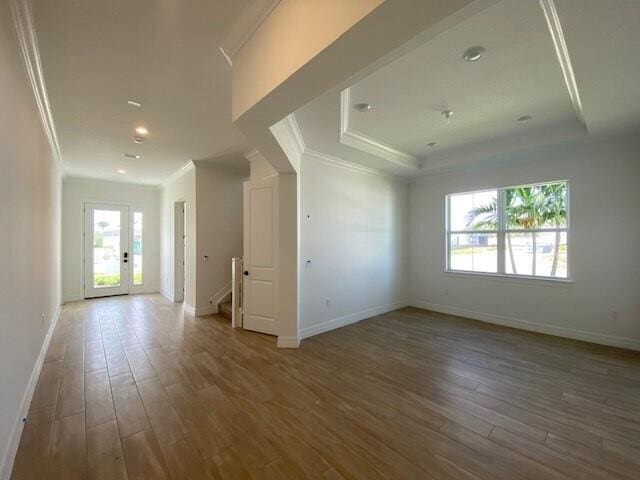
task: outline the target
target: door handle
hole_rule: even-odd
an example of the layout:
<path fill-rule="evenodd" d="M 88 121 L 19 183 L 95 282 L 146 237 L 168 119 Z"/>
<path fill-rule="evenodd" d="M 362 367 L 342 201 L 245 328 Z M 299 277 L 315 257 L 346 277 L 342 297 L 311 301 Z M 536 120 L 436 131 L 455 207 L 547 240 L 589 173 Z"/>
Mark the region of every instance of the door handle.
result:
<path fill-rule="evenodd" d="M 244 276 L 249 276 L 249 271 L 245 270 L 243 273 Z"/>

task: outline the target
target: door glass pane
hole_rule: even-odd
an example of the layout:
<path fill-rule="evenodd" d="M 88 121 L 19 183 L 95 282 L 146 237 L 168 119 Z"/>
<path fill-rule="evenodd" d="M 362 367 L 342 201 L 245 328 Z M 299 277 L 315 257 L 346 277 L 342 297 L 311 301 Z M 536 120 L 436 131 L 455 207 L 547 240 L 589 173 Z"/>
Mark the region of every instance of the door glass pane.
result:
<path fill-rule="evenodd" d="M 134 285 L 142 285 L 143 281 L 142 260 L 143 239 L 142 235 L 143 227 L 143 216 L 142 212 L 134 212 L 133 225 L 133 265 Z"/>
<path fill-rule="evenodd" d="M 95 288 L 106 287 L 120 286 L 120 259 L 121 215 L 120 211 L 114 210 L 101 210 L 95 209 L 94 214 L 93 237 L 93 282 Z"/>
<path fill-rule="evenodd" d="M 454 270 L 480 272 L 497 273 L 497 235 L 492 233 L 477 234 L 452 234 L 450 237 L 450 269 Z"/>

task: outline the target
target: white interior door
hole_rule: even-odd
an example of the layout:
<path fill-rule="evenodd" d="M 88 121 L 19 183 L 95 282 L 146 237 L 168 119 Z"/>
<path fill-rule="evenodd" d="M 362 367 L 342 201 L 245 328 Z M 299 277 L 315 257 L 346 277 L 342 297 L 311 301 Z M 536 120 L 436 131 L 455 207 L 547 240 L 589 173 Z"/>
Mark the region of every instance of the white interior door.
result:
<path fill-rule="evenodd" d="M 278 287 L 277 282 L 277 254 L 278 176 L 273 176 L 259 181 L 245 182 L 244 187 L 244 251 L 243 328 L 267 334 L 275 334 L 275 310 Z"/>
<path fill-rule="evenodd" d="M 131 259 L 129 253 L 129 210 L 127 206 L 85 203 L 85 242 L 84 255 L 85 277 L 85 298 L 90 298 L 129 293 L 129 263 Z"/>

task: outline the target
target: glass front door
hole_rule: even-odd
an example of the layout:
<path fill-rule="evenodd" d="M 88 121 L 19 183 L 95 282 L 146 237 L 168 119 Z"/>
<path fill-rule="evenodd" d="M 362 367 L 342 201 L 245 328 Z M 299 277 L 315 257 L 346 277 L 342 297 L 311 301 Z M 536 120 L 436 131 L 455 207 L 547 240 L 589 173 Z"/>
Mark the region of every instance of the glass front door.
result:
<path fill-rule="evenodd" d="M 130 259 L 129 242 L 129 208 L 125 206 L 116 206 L 93 204 L 86 203 L 85 208 L 85 298 L 90 298 L 129 293 L 129 263 Z"/>

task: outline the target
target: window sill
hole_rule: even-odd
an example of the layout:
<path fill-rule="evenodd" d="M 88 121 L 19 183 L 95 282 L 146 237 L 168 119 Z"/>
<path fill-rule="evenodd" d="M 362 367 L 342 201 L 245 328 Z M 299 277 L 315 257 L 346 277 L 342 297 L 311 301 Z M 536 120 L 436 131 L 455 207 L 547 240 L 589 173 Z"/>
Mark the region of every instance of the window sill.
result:
<path fill-rule="evenodd" d="M 545 277 L 539 277 L 520 275 L 510 275 L 487 273 L 460 271 L 445 270 L 444 273 L 451 276 L 467 278 L 492 280 L 502 282 L 543 286 L 545 285 L 552 286 L 569 285 L 575 283 L 572 279 Z"/>

